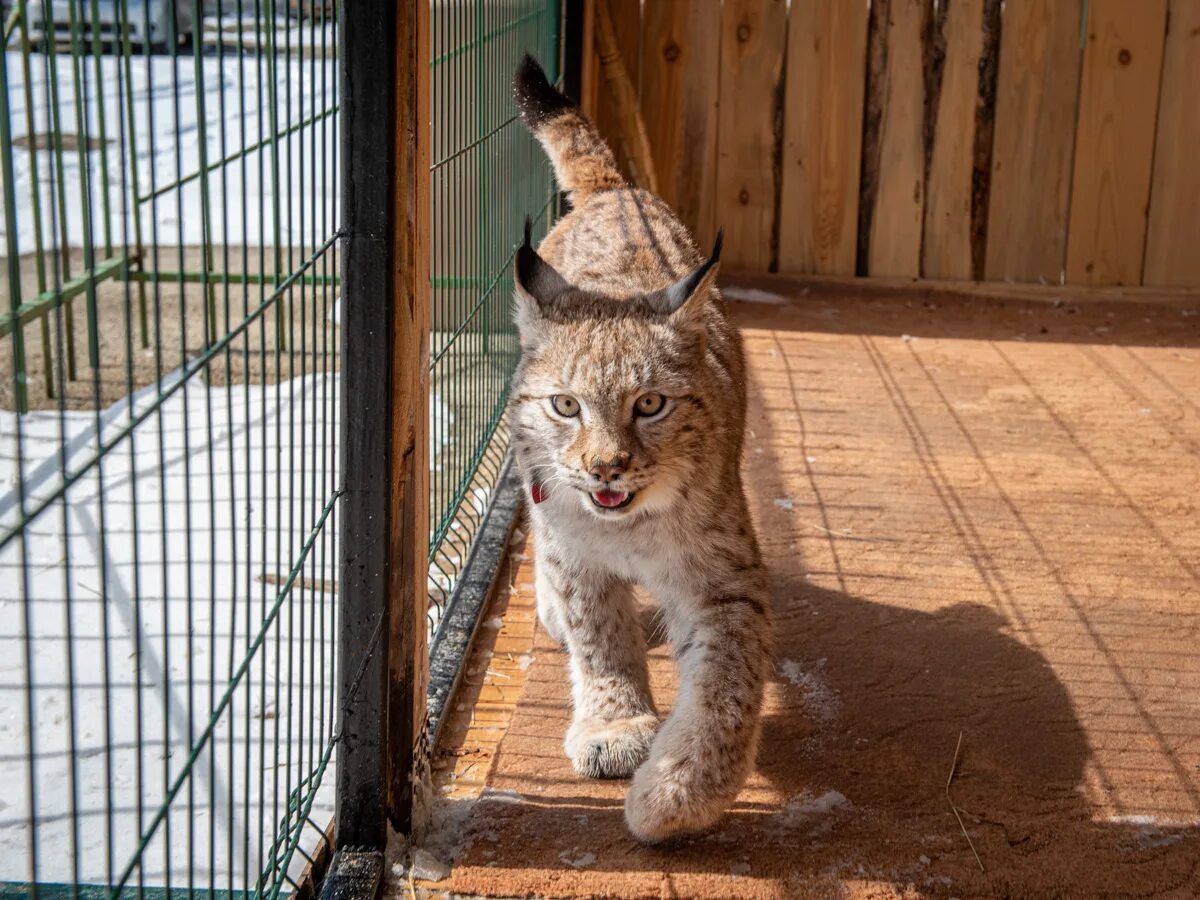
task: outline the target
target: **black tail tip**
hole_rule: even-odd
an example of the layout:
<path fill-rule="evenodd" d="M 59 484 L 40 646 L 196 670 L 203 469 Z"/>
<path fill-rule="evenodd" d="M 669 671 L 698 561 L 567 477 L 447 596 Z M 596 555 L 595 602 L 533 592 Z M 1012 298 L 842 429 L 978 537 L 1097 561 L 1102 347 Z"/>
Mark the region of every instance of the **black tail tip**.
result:
<path fill-rule="evenodd" d="M 515 101 L 523 122 L 529 129 L 534 129 L 573 105 L 567 98 L 550 84 L 544 71 L 535 58 L 526 51 L 517 69 L 513 84 Z"/>

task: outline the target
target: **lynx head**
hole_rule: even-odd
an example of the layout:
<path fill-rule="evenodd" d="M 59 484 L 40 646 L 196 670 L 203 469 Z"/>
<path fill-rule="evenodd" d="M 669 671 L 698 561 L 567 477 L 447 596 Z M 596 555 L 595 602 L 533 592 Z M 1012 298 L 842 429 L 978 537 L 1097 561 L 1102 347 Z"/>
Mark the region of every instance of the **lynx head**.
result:
<path fill-rule="evenodd" d="M 706 360 L 706 325 L 722 240 L 719 234 L 710 259 L 682 279 L 658 291 L 624 300 L 601 296 L 573 287 L 531 247 L 527 224 L 525 242 L 516 256 L 516 317 L 523 355 L 515 377 L 510 410 L 516 457 L 540 491 L 574 494 L 586 509 L 606 520 L 668 510 L 704 460 L 705 435 L 712 430 L 715 403 Z"/>

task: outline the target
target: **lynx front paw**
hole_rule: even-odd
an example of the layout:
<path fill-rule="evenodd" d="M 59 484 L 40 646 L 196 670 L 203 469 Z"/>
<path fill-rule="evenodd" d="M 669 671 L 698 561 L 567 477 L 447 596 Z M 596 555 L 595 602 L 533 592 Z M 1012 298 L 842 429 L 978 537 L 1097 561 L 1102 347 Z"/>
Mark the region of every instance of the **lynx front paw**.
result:
<path fill-rule="evenodd" d="M 658 723 L 657 718 L 650 714 L 635 717 L 610 720 L 594 717 L 574 720 L 568 731 L 565 742 L 565 750 L 578 774 L 592 778 L 626 778 L 633 774 L 646 758 Z"/>
<path fill-rule="evenodd" d="M 720 818 L 726 806 L 723 799 L 703 798 L 687 783 L 680 770 L 689 764 L 683 760 L 670 765 L 662 760 L 655 760 L 638 769 L 625 802 L 625 817 L 628 828 L 636 839 L 647 844 L 659 843 L 706 829 Z"/>

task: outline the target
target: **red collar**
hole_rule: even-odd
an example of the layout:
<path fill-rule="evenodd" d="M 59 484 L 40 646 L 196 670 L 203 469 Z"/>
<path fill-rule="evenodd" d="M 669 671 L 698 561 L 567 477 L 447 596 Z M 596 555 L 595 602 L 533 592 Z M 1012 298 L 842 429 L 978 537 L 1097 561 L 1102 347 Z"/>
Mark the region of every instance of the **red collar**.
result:
<path fill-rule="evenodd" d="M 539 504 L 545 500 L 548 495 L 546 489 L 540 482 L 534 481 L 531 485 L 531 494 L 534 504 Z"/>

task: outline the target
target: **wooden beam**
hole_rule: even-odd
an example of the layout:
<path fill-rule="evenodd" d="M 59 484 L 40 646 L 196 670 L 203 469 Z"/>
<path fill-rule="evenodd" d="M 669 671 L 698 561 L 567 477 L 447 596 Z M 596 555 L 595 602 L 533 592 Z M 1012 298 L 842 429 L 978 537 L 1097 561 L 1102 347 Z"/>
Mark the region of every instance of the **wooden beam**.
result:
<path fill-rule="evenodd" d="M 597 110 L 597 127 L 613 149 L 625 177 L 635 185 L 659 193 L 653 157 L 637 91 L 637 72 L 640 67 L 639 47 L 640 33 L 640 6 L 636 0 L 621 0 L 619 7 L 620 15 L 615 13 L 609 0 L 596 0 L 594 17 L 596 46 L 594 58 L 598 61 L 604 84 Z M 629 60 L 636 66 L 631 73 Z"/>
<path fill-rule="evenodd" d="M 396 101 L 393 269 L 390 490 L 392 515 L 387 532 L 389 621 L 388 628 L 389 685 L 388 695 L 389 817 L 394 828 L 405 835 L 422 827 L 413 795 L 428 769 L 428 747 L 424 744 L 428 671 L 428 608 L 429 472 L 428 447 L 431 298 L 430 293 L 431 206 L 430 165 L 429 3 L 425 0 L 400 0 L 397 29 L 397 85 Z"/>

